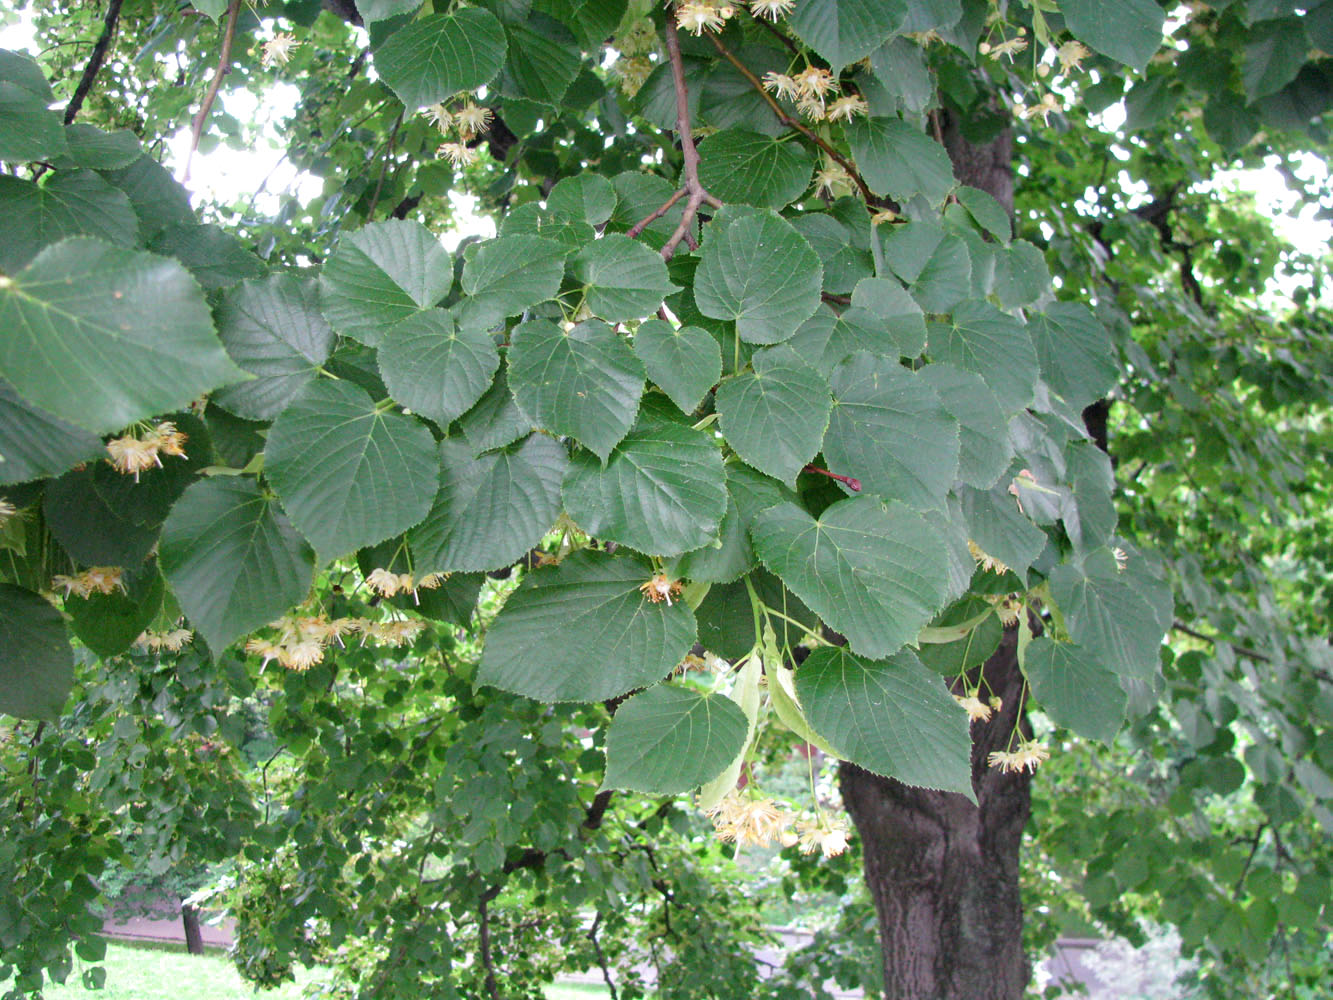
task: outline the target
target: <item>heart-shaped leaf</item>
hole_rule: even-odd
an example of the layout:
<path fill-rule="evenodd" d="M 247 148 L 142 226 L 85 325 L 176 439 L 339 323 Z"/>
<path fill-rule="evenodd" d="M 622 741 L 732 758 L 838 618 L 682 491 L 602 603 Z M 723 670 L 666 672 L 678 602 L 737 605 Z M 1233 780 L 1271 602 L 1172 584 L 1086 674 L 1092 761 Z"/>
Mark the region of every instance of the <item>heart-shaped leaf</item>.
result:
<path fill-rule="evenodd" d="M 659 684 L 628 699 L 619 707 L 606 733 L 607 766 L 603 786 L 661 795 L 686 793 L 716 777 L 744 747 L 749 723 L 740 707 L 731 699 L 718 695 L 707 695 L 676 685 Z"/>

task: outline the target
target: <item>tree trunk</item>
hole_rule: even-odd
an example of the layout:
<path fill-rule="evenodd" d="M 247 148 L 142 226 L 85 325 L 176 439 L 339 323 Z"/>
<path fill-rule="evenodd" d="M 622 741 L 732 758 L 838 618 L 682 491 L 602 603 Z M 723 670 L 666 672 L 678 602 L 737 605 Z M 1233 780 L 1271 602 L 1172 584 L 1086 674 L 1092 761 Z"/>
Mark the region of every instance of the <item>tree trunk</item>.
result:
<path fill-rule="evenodd" d="M 192 955 L 204 955 L 204 946 L 198 912 L 192 905 L 182 905 L 182 916 L 187 952 Z"/>
<path fill-rule="evenodd" d="M 989 721 L 972 724 L 972 783 L 978 806 L 958 794 L 914 788 L 843 762 L 839 773 L 842 796 L 862 842 L 866 880 L 879 919 L 886 1000 L 1020 1000 L 1030 975 L 1022 944 L 1022 911 L 1019 888 L 1019 848 L 1030 810 L 1029 775 L 1006 775 L 986 765 L 989 752 L 1006 749 L 1016 725 L 1029 735 L 1022 709 L 1023 680 L 1017 663 L 1016 630 L 1011 628 L 983 670 L 990 691 L 1001 696 L 1004 707 Z M 1013 204 L 1012 137 L 1007 129 L 989 143 L 977 146 L 965 138 L 955 116 L 940 110 L 937 125 L 959 181 L 990 193 L 1012 216 Z"/>

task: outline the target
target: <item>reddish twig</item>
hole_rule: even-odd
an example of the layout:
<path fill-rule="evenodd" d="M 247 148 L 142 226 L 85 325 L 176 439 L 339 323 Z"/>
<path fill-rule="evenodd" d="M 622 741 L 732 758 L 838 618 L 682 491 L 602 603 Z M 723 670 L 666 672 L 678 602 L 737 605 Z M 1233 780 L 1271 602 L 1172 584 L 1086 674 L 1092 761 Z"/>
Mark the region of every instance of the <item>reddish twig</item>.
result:
<path fill-rule="evenodd" d="M 714 46 L 750 83 L 770 107 L 782 125 L 794 129 L 813 142 L 840 166 L 857 185 L 867 205 L 882 205 L 883 201 L 872 192 L 854 165 L 823 138 L 797 119 L 791 118 L 781 106 L 764 87 L 762 81 L 747 67 L 712 33 L 708 37 Z"/>
<path fill-rule="evenodd" d="M 838 474 L 812 464 L 807 464 L 802 471 L 806 473 L 811 473 L 820 474 L 842 483 L 854 492 L 860 492 L 862 488 L 862 484 L 858 479 Z"/>
<path fill-rule="evenodd" d="M 237 25 L 241 0 L 230 0 L 219 59 L 213 77 L 200 108 L 193 120 L 191 144 L 184 172 L 184 178 L 188 181 L 193 155 L 197 150 L 206 122 L 214 104 L 224 76 L 230 71 L 231 53 Z"/>
<path fill-rule="evenodd" d="M 104 61 L 115 32 L 123 0 L 110 0 L 103 22 L 103 29 L 93 48 L 88 63 L 85 67 L 74 93 L 64 112 L 63 121 L 67 125 L 72 123 L 87 96 Z"/>
<path fill-rule="evenodd" d="M 632 238 L 639 236 L 648 225 L 665 215 L 678 201 L 688 193 L 688 188 L 682 187 L 674 192 L 664 204 L 660 206 L 629 229 L 626 235 Z"/>
<path fill-rule="evenodd" d="M 681 220 L 660 252 L 664 260 L 670 260 L 681 241 L 685 240 L 692 250 L 698 247 L 697 241 L 690 230 L 700 205 L 705 202 L 719 209 L 723 203 L 705 189 L 698 176 L 699 155 L 694 142 L 688 104 L 688 92 L 685 80 L 682 55 L 675 25 L 668 24 L 665 34 L 666 44 L 671 65 L 677 108 L 676 128 L 682 146 L 684 189 L 689 193 Z"/>

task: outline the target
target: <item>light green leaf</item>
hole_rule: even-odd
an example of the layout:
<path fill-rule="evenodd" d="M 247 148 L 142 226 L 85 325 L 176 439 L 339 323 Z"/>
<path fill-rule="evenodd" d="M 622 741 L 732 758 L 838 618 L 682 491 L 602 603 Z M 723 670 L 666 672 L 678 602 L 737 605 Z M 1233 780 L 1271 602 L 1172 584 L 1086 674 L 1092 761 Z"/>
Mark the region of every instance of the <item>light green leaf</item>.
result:
<path fill-rule="evenodd" d="M 1099 658 L 1080 646 L 1069 643 L 1057 643 L 1044 635 L 1035 639 L 1027 646 L 1022 667 L 1033 694 L 1045 713 L 1055 722 L 1071 729 L 1084 737 L 1110 743 L 1123 722 L 1127 701 L 1118 676 L 1101 665 Z"/>
<path fill-rule="evenodd" d="M 696 303 L 703 316 L 735 321 L 739 337 L 748 343 L 771 344 L 789 339 L 806 319 L 814 314 L 820 303 L 822 267 L 817 254 L 790 224 L 770 210 L 721 210 L 708 227 L 694 289 Z"/>
<path fill-rule="evenodd" d="M 722 801 L 736 786 L 755 734 L 762 695 L 761 686 L 764 676 L 760 657 L 752 656 L 743 663 L 735 675 L 727 697 L 741 709 L 746 721 L 746 733 L 740 749 L 733 757 L 731 761 L 715 778 L 711 779 L 701 787 L 697 805 L 700 810 L 707 813 Z"/>
<path fill-rule="evenodd" d="M 890 278 L 869 277 L 858 282 L 852 294 L 852 307 L 865 310 L 878 316 L 884 325 L 886 332 L 894 338 L 901 356 L 913 358 L 920 354 L 926 344 L 926 325 L 921 308 L 898 282 Z"/>
<path fill-rule="evenodd" d="M 755 354 L 752 370 L 724 379 L 717 389 L 716 402 L 720 427 L 728 443 L 741 458 L 759 470 L 792 486 L 801 470 L 819 452 L 832 407 L 828 382 L 786 345 Z"/>
<path fill-rule="evenodd" d="M 714 778 L 744 749 L 748 723 L 743 710 L 731 699 L 718 695 L 707 695 L 676 685 L 660 684 L 630 698 L 619 707 L 606 733 L 607 768 L 602 787 L 665 795 L 686 793 Z"/>
<path fill-rule="evenodd" d="M 435 309 L 416 314 L 395 324 L 385 334 L 378 353 L 380 372 L 391 395 L 404 406 L 445 426 L 471 408 L 490 384 L 501 360 L 492 336 L 483 330 L 462 326 L 451 311 Z"/>
<path fill-rule="evenodd" d="M 293 523 L 326 559 L 381 541 L 418 523 L 428 513 L 438 488 L 439 469 L 434 442 L 426 426 L 410 417 L 379 409 L 366 391 L 345 381 L 319 380 L 310 385 L 273 423 L 265 450 L 265 475 L 273 485 Z"/>
<path fill-rule="evenodd" d="M 661 256 L 642 244 L 622 234 L 608 234 L 590 244 L 573 259 L 572 270 L 575 278 L 587 286 L 587 305 L 595 315 L 611 323 L 637 319 L 651 315 L 657 311 L 665 297 L 679 289 L 668 280 L 666 266 Z"/>
<path fill-rule="evenodd" d="M 469 7 L 449 15 L 429 15 L 412 22 L 392 34 L 375 52 L 374 61 L 377 72 L 410 111 L 445 100 L 460 92 L 473 91 L 494 79 L 504 63 L 506 48 L 505 30 L 497 18 L 483 7 Z"/>
<path fill-rule="evenodd" d="M 1153 54 L 1162 46 L 1165 12 L 1154 0 L 1122 0 L 1113 4 L 1100 0 L 1062 0 L 1060 7 L 1069 30 L 1077 39 L 1096 51 L 1142 72 Z"/>
<path fill-rule="evenodd" d="M 1003 244 L 1008 244 L 1012 237 L 1012 224 L 1008 213 L 992 195 L 980 189 L 964 185 L 958 188 L 956 195 L 958 200 L 981 228 L 992 235 Z"/>
<path fill-rule="evenodd" d="M 695 641 L 696 625 L 686 601 L 652 603 L 638 588 L 652 577 L 650 566 L 637 560 L 584 550 L 566 557 L 559 566 L 529 573 L 520 589 L 511 595 L 488 633 L 477 676 L 477 684 L 489 685 L 545 702 L 606 700 L 661 681 L 678 665 Z"/>
<path fill-rule="evenodd" d="M 58 475 L 76 464 L 105 456 L 102 441 L 98 436 L 48 414 L 22 400 L 6 382 L 0 379 L 0 486 Z"/>
<path fill-rule="evenodd" d="M 809 188 L 814 158 L 800 144 L 778 142 L 766 135 L 741 129 L 727 129 L 707 137 L 699 146 L 699 178 L 709 192 L 729 204 L 745 204 L 763 208 L 781 209 L 799 198 Z"/>
<path fill-rule="evenodd" d="M 835 502 L 817 520 L 795 504 L 783 503 L 759 514 L 750 530 L 755 550 L 765 565 L 830 626 L 847 637 L 852 649 L 867 657 L 884 657 L 911 642 L 944 602 L 948 578 L 948 556 L 943 537 L 923 518 L 896 501 L 886 504 L 871 496 Z"/>
<path fill-rule="evenodd" d="M 854 158 L 866 182 L 874 193 L 904 201 L 921 194 L 933 205 L 940 205 L 956 185 L 948 155 L 943 146 L 909 123 L 895 118 L 873 117 L 854 119 L 847 127 L 848 138 Z"/>
<path fill-rule="evenodd" d="M 492 570 L 513 564 L 537 544 L 554 523 L 561 509 L 561 484 L 569 461 L 564 447 L 544 435 L 533 434 L 520 444 L 474 458 L 470 446 L 458 439 L 444 440 L 440 445 L 441 474 L 439 491 L 427 516 L 408 535 L 416 566 L 424 572 L 442 572 Z"/>
<path fill-rule="evenodd" d="M 73 682 L 73 655 L 60 612 L 37 593 L 6 583 L 0 583 L 0 712 L 21 718 L 53 720 L 59 716 Z"/>
<path fill-rule="evenodd" d="M 1130 580 L 1122 576 L 1109 550 L 1103 549 L 1086 556 L 1081 567 L 1071 564 L 1058 565 L 1050 576 L 1051 593 L 1073 640 L 1106 668 L 1124 677 L 1150 682 L 1159 671 L 1162 630 L 1158 625 L 1155 611 Z"/>
<path fill-rule="evenodd" d="M 1036 352 L 1026 327 L 1019 321 L 983 301 L 972 300 L 963 303 L 954 310 L 951 323 L 931 323 L 928 334 L 928 350 L 933 360 L 949 362 L 964 370 L 979 375 L 991 388 L 1005 413 L 1012 413 L 1027 406 L 1034 397 L 1038 365 Z"/>
<path fill-rule="evenodd" d="M 613 541 L 651 555 L 676 556 L 715 540 L 727 503 L 723 462 L 718 448 L 708 435 L 668 416 L 664 404 L 660 407 L 646 407 L 634 429 L 616 446 L 604 468 L 590 453 L 575 455 L 564 481 L 564 508 L 584 531 L 602 540 Z"/>
<path fill-rule="evenodd" d="M 1007 248 L 997 249 L 994 255 L 995 278 L 994 282 L 995 292 L 1004 308 L 1013 308 L 1034 302 L 1051 293 L 1052 280 L 1044 255 L 1037 247 L 1025 240 L 1014 240 Z"/>
<path fill-rule="evenodd" d="M 314 379 L 317 368 L 325 362 L 334 348 L 335 335 L 319 310 L 316 283 L 282 273 L 260 281 L 247 281 L 226 293 L 215 313 L 223 344 L 234 361 L 256 377 L 252 381 L 236 384 L 213 394 L 212 401 L 232 413 L 250 420 L 272 420 Z"/>
<path fill-rule="evenodd" d="M 386 330 L 398 321 L 437 304 L 449 290 L 455 277 L 449 254 L 423 225 L 412 221 L 392 220 L 370 224 L 344 237 L 324 267 L 320 279 L 321 306 L 325 316 L 336 330 L 372 347 L 378 346 Z"/>
<path fill-rule="evenodd" d="M 833 471 L 859 479 L 864 488 L 918 510 L 943 507 L 944 497 L 957 476 L 959 457 L 959 424 L 943 405 L 935 390 L 923 379 L 901 366 L 897 360 L 857 351 L 838 366 L 831 380 L 834 404 L 823 446 L 824 458 Z"/>
<path fill-rule="evenodd" d="M 228 9 L 228 0 L 192 0 L 191 6 L 196 10 L 205 15 L 211 20 L 217 23 L 219 19 Z"/>
<path fill-rule="evenodd" d="M 788 16 L 788 24 L 799 37 L 829 62 L 835 75 L 844 67 L 871 54 L 903 26 L 908 14 L 908 4 L 903 0 L 801 0 Z"/>
<path fill-rule="evenodd" d="M 99 433 L 118 430 L 136 420 L 184 406 L 205 392 L 248 377 L 229 360 L 215 333 L 211 315 L 199 285 L 177 262 L 146 253 L 116 248 L 91 238 L 73 238 L 46 249 L 23 271 L 0 284 L 0 373 L 25 400 L 56 416 Z"/>
<path fill-rule="evenodd" d="M 643 388 L 642 366 L 622 337 L 600 320 L 589 320 L 566 331 L 548 319 L 537 319 L 521 324 L 512 331 L 508 363 L 510 389 L 518 406 L 534 424 L 559 435 L 570 435 L 605 461 L 612 448 L 622 439 L 634 422 Z"/>
<path fill-rule="evenodd" d="M 759 512 L 784 501 L 795 501 L 795 494 L 776 481 L 742 463 L 731 461 L 726 466 L 728 498 L 727 509 L 719 530 L 720 547 L 709 544 L 684 554 L 675 564 L 675 575 L 690 580 L 722 583 L 734 581 L 757 565 L 750 541 L 749 529 Z"/>
<path fill-rule="evenodd" d="M 558 291 L 565 271 L 564 259 L 570 248 L 551 240 L 531 235 L 515 234 L 468 246 L 460 285 L 466 297 L 458 307 L 460 322 L 467 327 L 487 329 L 531 306 L 554 297 Z"/>
<path fill-rule="evenodd" d="M 1120 375 L 1108 332 L 1086 305 L 1070 302 L 1055 302 L 1044 311 L 1031 317 L 1028 326 L 1040 364 L 1042 376 L 1046 383 L 1072 407 L 1081 410 L 1107 393 Z"/>
<path fill-rule="evenodd" d="M 718 382 L 722 369 L 721 352 L 717 341 L 705 330 L 696 326 L 682 326 L 678 328 L 662 320 L 654 319 L 641 323 L 633 338 L 633 350 L 643 364 L 649 378 L 685 413 L 693 413 L 709 389 Z"/>
<path fill-rule="evenodd" d="M 814 651 L 795 671 L 795 686 L 808 721 L 844 758 L 868 770 L 913 786 L 956 792 L 975 802 L 971 781 L 971 742 L 966 714 L 955 703 L 939 677 L 929 672 L 909 649 L 888 660 L 871 661 L 842 648 L 823 647 Z"/>
<path fill-rule="evenodd" d="M 490 387 L 470 410 L 459 419 L 459 428 L 475 455 L 506 446 L 533 431 L 533 423 L 518 408 L 508 387 L 507 369 L 502 367 Z"/>
<path fill-rule="evenodd" d="M 17 83 L 0 79 L 0 160 L 15 163 L 54 159 L 66 153 L 68 148 L 65 134 L 59 114 L 47 109 L 47 103 L 42 97 Z"/>
<path fill-rule="evenodd" d="M 994 394 L 980 377 L 945 363 L 935 363 L 920 369 L 916 374 L 936 391 L 945 410 L 958 421 L 960 430 L 960 450 L 958 476 L 962 481 L 980 489 L 990 489 L 1009 465 L 1012 449 L 1006 421 Z"/>
<path fill-rule="evenodd" d="M 133 246 L 138 234 L 138 219 L 127 197 L 91 170 L 58 171 L 44 186 L 12 176 L 0 176 L 0 268 L 11 274 L 24 266 L 43 248 L 68 236 L 89 235 L 123 247 Z"/>
<path fill-rule="evenodd" d="M 588 173 L 566 177 L 558 182 L 547 197 L 547 210 L 552 216 L 567 218 L 587 223 L 595 227 L 603 225 L 612 217 L 617 205 L 617 194 L 610 180 L 598 174 Z"/>
<path fill-rule="evenodd" d="M 262 494 L 254 482 L 244 478 L 218 477 L 197 482 L 187 489 L 165 522 L 158 554 L 162 569 L 191 626 L 203 637 L 215 657 L 235 640 L 278 617 L 305 598 L 314 578 L 315 556 L 309 545 L 297 534 L 272 497 Z"/>

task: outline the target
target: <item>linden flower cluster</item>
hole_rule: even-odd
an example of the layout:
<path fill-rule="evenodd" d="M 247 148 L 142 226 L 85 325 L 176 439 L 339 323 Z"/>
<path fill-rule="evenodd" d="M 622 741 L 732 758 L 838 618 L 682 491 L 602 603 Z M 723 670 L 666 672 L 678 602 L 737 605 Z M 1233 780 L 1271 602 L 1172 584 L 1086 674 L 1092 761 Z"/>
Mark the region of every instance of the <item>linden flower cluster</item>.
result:
<path fill-rule="evenodd" d="M 119 589 L 123 594 L 125 590 L 122 580 L 123 569 L 116 567 L 92 567 L 74 576 L 56 575 L 52 578 L 52 589 L 63 589 L 65 598 L 72 595 L 82 598 L 87 598 L 94 594 L 110 595 Z"/>
<path fill-rule="evenodd" d="M 988 762 L 991 767 L 997 767 L 1004 773 L 1018 773 L 1026 770 L 1030 773 L 1035 771 L 1039 764 L 1049 759 L 1050 755 L 1036 739 L 1020 740 L 1017 749 L 1010 751 L 995 751 L 989 754 Z"/>
<path fill-rule="evenodd" d="M 640 585 L 639 589 L 651 602 L 656 603 L 664 601 L 671 607 L 673 597 L 679 597 L 683 586 L 679 580 L 672 581 L 665 574 L 659 573 Z"/>
<path fill-rule="evenodd" d="M 1008 567 L 1004 563 L 983 551 L 973 540 L 969 539 L 967 544 L 969 551 L 976 562 L 986 571 L 1002 574 L 1008 571 Z"/>
<path fill-rule="evenodd" d="M 158 423 L 142 437 L 130 434 L 107 441 L 106 446 L 109 455 L 107 462 L 123 474 L 133 474 L 137 484 L 141 472 L 156 467 L 162 468 L 161 454 L 185 458 L 184 445 L 188 439 L 187 435 L 176 428 L 175 424 L 169 421 L 163 421 Z"/>
<path fill-rule="evenodd" d="M 411 593 L 415 603 L 419 604 L 418 591 L 422 589 L 437 589 L 447 578 L 449 574 L 432 573 L 426 574 L 418 580 L 410 573 L 396 574 L 385 568 L 375 568 L 364 580 L 370 588 L 383 597 L 390 598 L 399 593 Z"/>
<path fill-rule="evenodd" d="M 793 100 L 802 114 L 813 121 L 850 121 L 858 115 L 866 115 L 869 109 L 866 101 L 858 95 L 848 94 L 828 100 L 829 96 L 840 89 L 839 81 L 826 68 L 808 67 L 799 73 L 791 75 L 769 71 L 763 78 L 764 88 L 779 98 Z"/>
<path fill-rule="evenodd" d="M 261 59 L 261 63 L 265 68 L 275 65 L 286 65 L 290 59 L 292 51 L 301 44 L 290 34 L 280 32 L 272 39 L 264 43 Z"/>
<path fill-rule="evenodd" d="M 849 830 L 844 821 L 830 821 L 827 817 L 815 818 L 803 817 L 781 807 L 772 799 L 755 797 L 734 790 L 706 814 L 712 819 L 717 837 L 724 842 L 763 847 L 778 843 L 784 847 L 799 846 L 802 852 L 808 854 L 818 850 L 826 857 L 838 856 L 847 849 Z"/>
<path fill-rule="evenodd" d="M 635 96 L 657 65 L 650 56 L 657 50 L 657 36 L 650 20 L 643 17 L 630 25 L 614 38 L 613 46 L 619 55 L 613 69 L 621 90 L 629 97 Z"/>
<path fill-rule="evenodd" d="M 193 639 L 193 633 L 190 629 L 178 628 L 164 632 L 149 630 L 141 633 L 133 643 L 141 648 L 155 652 L 165 650 L 171 652 L 178 652 Z"/>
<path fill-rule="evenodd" d="M 374 621 L 363 618 L 339 618 L 331 620 L 322 614 L 303 616 L 285 616 L 269 625 L 279 633 L 275 638 L 254 637 L 246 642 L 245 651 L 262 657 L 262 666 L 273 660 L 290 670 L 305 671 L 322 662 L 327 648 L 333 641 L 345 649 L 342 636 L 355 632 L 362 633 L 361 646 L 369 638 L 381 645 L 399 645 L 413 640 L 427 627 L 420 621 L 401 619 Z"/>
<path fill-rule="evenodd" d="M 489 129 L 493 118 L 493 113 L 490 108 L 476 105 L 473 101 L 467 99 L 461 108 L 451 111 L 441 102 L 427 107 L 424 112 L 429 121 L 446 134 L 452 129 L 457 133 L 458 141 L 444 143 L 438 148 L 438 152 L 456 166 L 474 163 L 478 155 L 477 149 L 469 144 Z"/>
<path fill-rule="evenodd" d="M 16 515 L 18 511 L 17 507 L 8 501 L 0 500 L 0 527 L 2 527 L 8 520 Z"/>
<path fill-rule="evenodd" d="M 957 695 L 953 696 L 955 701 L 967 711 L 970 722 L 980 721 L 985 722 L 990 720 L 992 716 L 992 708 L 980 700 L 975 692 L 965 697 Z"/>

